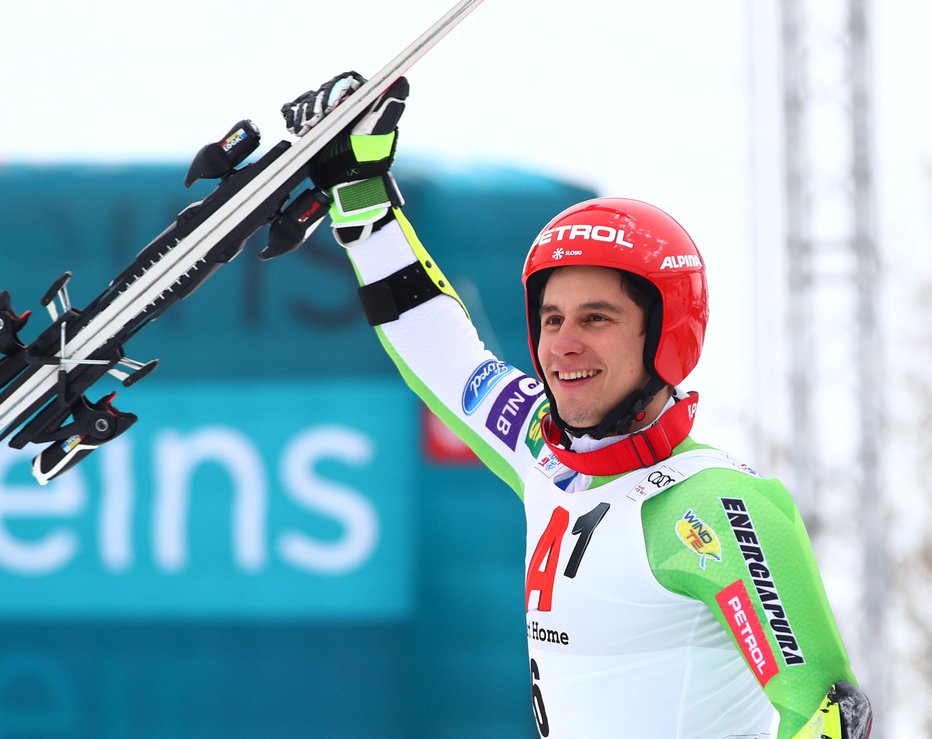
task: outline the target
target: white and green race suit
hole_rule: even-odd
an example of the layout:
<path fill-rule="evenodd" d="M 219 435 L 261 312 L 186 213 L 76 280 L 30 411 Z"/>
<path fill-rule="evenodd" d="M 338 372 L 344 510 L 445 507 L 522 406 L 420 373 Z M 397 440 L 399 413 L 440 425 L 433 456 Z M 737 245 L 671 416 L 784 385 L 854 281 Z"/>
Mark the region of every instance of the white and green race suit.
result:
<path fill-rule="evenodd" d="M 424 249 L 399 209 L 394 219 L 349 252 L 361 284 L 373 284 L 418 261 L 442 292 L 376 327 L 380 340 L 412 390 L 524 501 L 527 525 L 526 586 L 527 633 L 533 709 L 541 736 L 562 739 L 636 738 L 677 739 L 720 739 L 724 737 L 819 737 L 805 728 L 835 680 L 855 682 L 815 564 L 811 545 L 795 504 L 779 481 L 765 479 L 721 452 L 686 438 L 667 459 L 623 474 L 592 478 L 563 466 L 541 438 L 541 420 L 548 410 L 542 383 L 492 355 L 481 342 L 457 296 Z"/>

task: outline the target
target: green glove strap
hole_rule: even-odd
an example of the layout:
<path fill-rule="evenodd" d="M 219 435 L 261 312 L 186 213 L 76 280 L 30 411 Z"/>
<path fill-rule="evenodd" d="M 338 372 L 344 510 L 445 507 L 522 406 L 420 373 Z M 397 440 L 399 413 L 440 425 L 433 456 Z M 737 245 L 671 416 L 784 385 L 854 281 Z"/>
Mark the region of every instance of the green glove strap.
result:
<path fill-rule="evenodd" d="M 382 176 L 336 185 L 332 189 L 330 194 L 333 199 L 329 212 L 334 229 L 346 226 L 359 226 L 376 222 L 385 216 L 392 207 L 400 207 L 405 203 L 391 173 Z"/>
<path fill-rule="evenodd" d="M 365 135 L 349 135 L 350 143 L 357 162 L 370 162 L 385 159 L 391 155 L 396 134 L 394 131 L 389 133 L 380 135 L 369 134 Z"/>
<path fill-rule="evenodd" d="M 333 201 L 330 208 L 330 215 L 334 226 L 353 225 L 373 221 L 373 216 L 380 217 L 385 214 L 391 203 L 382 178 L 379 177 L 335 186 L 332 191 Z"/>

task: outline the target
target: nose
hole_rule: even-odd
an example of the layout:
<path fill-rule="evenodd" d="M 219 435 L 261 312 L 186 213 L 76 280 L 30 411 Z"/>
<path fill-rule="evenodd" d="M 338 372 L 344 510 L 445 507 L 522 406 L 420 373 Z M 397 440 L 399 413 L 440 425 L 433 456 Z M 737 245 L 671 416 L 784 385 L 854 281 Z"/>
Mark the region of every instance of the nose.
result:
<path fill-rule="evenodd" d="M 578 332 L 571 322 L 568 321 L 563 323 L 551 338 L 550 347 L 550 351 L 555 355 L 561 357 L 569 356 L 582 353 L 585 347 L 580 337 Z"/>

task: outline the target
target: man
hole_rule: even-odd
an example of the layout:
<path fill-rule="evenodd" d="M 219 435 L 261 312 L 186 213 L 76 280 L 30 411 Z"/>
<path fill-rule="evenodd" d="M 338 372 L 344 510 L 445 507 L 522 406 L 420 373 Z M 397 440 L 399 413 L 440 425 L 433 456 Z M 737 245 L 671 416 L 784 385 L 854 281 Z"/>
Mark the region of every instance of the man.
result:
<path fill-rule="evenodd" d="M 526 610 L 533 708 L 541 737 L 635 737 L 640 738 L 801 737 L 863 739 L 870 733 L 871 705 L 856 684 L 826 598 L 803 523 L 783 485 L 688 437 L 699 397 L 677 388 L 699 360 L 708 314 L 704 262 L 683 227 L 661 210 L 640 201 L 602 198 L 580 203 L 557 215 L 534 240 L 524 266 L 529 342 L 539 381 L 493 356 L 481 343 L 459 298 L 420 242 L 401 211 L 402 198 L 389 172 L 408 86 L 401 78 L 348 130 L 317 155 L 310 171 L 317 187 L 331 195 L 334 233 L 354 263 L 366 316 L 410 387 L 524 500 L 527 524 Z M 350 72 L 282 107 L 290 130 L 306 133 L 362 82 Z"/>

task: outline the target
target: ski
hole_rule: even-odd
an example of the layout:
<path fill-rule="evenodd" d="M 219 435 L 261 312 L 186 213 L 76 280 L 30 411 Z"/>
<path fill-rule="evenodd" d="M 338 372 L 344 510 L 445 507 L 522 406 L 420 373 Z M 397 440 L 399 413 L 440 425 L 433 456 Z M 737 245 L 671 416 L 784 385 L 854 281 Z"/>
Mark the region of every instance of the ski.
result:
<path fill-rule="evenodd" d="M 187 297 L 219 268 L 241 252 L 248 237 L 269 223 L 269 243 L 259 256 L 270 259 L 298 248 L 328 213 L 327 195 L 310 187 L 293 197 L 293 193 L 307 178 L 307 163 L 318 152 L 483 1 L 462 0 L 301 138 L 280 141 L 254 162 L 243 162 L 260 147 L 259 129 L 249 120 L 238 121 L 220 140 L 206 145 L 196 154 L 184 183 L 188 186 L 200 179 L 220 179 L 219 185 L 203 200 L 190 204 L 84 309 L 72 307 L 67 289 L 70 271 L 55 280 L 40 301 L 49 313 L 53 323 L 28 345 L 18 338 L 31 313 L 17 314 L 7 291 L 0 291 L 0 440 L 19 430 L 8 443 L 16 449 L 31 444 L 49 444 L 33 461 L 32 474 L 42 485 L 78 463 L 96 448 L 125 432 L 138 418 L 112 406 L 113 392 L 92 403 L 85 396 L 86 391 L 109 372 L 128 386 L 147 376 L 157 365 L 157 359 L 143 364 L 125 356 L 123 345 L 145 325 L 179 300 Z"/>

